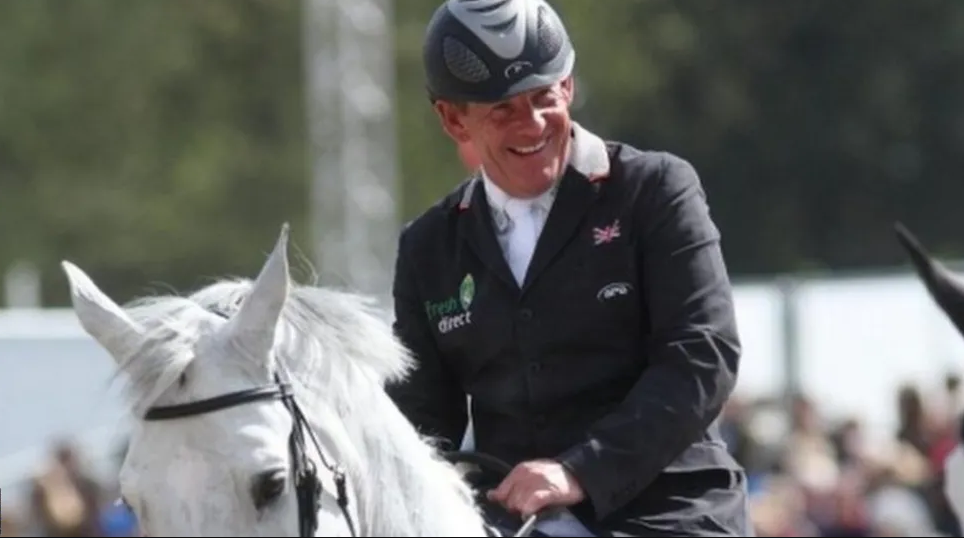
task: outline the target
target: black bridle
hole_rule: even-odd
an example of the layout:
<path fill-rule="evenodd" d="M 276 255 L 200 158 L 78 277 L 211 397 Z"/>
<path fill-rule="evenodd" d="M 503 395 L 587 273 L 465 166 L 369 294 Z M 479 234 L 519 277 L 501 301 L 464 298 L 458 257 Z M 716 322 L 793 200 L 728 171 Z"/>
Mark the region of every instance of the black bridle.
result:
<path fill-rule="evenodd" d="M 336 487 L 336 498 L 352 537 L 357 536 L 355 527 L 347 509 L 348 502 L 345 473 L 341 468 L 328 462 L 315 435 L 294 398 L 290 385 L 282 382 L 276 373 L 274 385 L 246 389 L 198 401 L 168 406 L 156 406 L 148 409 L 143 418 L 147 421 L 167 420 L 195 416 L 250 403 L 274 400 L 281 400 L 291 413 L 294 422 L 289 442 L 299 514 L 299 537 L 313 537 L 318 526 L 317 513 L 320 507 L 320 497 L 324 488 L 318 478 L 315 466 L 307 455 L 304 433 L 307 431 L 323 465 L 332 473 Z"/>

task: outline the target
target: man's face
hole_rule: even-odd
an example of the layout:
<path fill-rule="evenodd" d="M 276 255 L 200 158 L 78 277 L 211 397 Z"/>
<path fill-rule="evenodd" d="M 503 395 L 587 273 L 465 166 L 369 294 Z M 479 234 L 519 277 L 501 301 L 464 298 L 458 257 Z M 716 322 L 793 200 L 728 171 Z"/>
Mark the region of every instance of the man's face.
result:
<path fill-rule="evenodd" d="M 560 176 L 566 165 L 571 121 L 569 109 L 573 98 L 573 83 L 571 77 L 555 85 L 537 88 L 498 103 L 471 103 L 460 105 L 440 101 L 436 103 L 436 108 L 446 132 L 461 146 L 469 145 L 494 182 L 511 195 L 518 197 L 531 197 L 542 193 Z"/>

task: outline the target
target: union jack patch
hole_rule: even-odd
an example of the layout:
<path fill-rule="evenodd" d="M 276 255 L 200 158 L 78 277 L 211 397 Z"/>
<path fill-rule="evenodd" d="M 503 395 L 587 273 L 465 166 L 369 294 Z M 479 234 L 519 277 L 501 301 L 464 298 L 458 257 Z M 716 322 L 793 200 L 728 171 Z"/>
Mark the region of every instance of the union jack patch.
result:
<path fill-rule="evenodd" d="M 620 237 L 620 223 L 617 218 L 611 225 L 602 227 L 594 227 L 593 229 L 594 247 L 604 243 L 610 243 L 616 238 Z"/>

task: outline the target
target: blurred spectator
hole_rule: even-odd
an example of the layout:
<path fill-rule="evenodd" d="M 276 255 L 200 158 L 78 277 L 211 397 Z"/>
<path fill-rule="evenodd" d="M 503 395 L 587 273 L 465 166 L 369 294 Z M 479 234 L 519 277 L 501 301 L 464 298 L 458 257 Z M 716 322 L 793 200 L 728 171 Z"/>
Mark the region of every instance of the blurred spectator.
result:
<path fill-rule="evenodd" d="M 72 482 L 76 486 L 86 508 L 94 510 L 104 501 L 102 489 L 96 480 L 92 479 L 83 468 L 75 449 L 70 443 L 63 441 L 54 446 L 54 452 L 56 464 L 61 466 L 67 473 Z"/>
<path fill-rule="evenodd" d="M 772 476 L 765 480 L 757 494 L 751 497 L 751 514 L 756 530 L 757 536 L 784 537 L 813 536 L 820 536 L 817 527 L 810 519 L 807 513 L 807 505 L 802 490 L 786 477 Z"/>
<path fill-rule="evenodd" d="M 24 523 L 18 513 L 11 513 L 9 509 L 4 505 L 2 516 L 2 528 L 0 528 L 0 533 L 5 537 L 16 537 L 27 536 L 24 527 Z"/>
<path fill-rule="evenodd" d="M 136 523 L 128 516 L 120 515 L 111 510 L 111 504 L 106 500 L 111 497 L 97 481 L 93 479 L 85 469 L 74 447 L 65 442 L 55 443 L 52 452 L 53 458 L 46 468 L 30 481 L 27 519 L 19 524 L 17 532 L 27 536 L 89 537 L 98 536 L 136 536 Z M 6 517 L 2 531 L 6 535 L 13 535 Z"/>
<path fill-rule="evenodd" d="M 854 537 L 877 536 L 961 536 L 959 523 L 952 516 L 942 493 L 943 459 L 958 440 L 961 407 L 960 382 L 956 376 L 947 376 L 942 394 L 928 394 L 933 400 L 925 399 L 918 389 L 910 385 L 901 386 L 895 396 L 898 426 L 890 442 L 869 442 L 858 417 L 847 417 L 837 423 L 826 423 L 815 402 L 804 394 L 793 395 L 787 408 L 783 408 L 771 401 L 747 402 L 734 398 L 725 409 L 721 421 L 721 428 L 732 453 L 748 470 L 753 519 L 758 536 L 831 536 Z"/>
<path fill-rule="evenodd" d="M 930 450 L 931 435 L 928 429 L 928 421 L 920 394 L 916 388 L 907 384 L 899 388 L 898 399 L 898 419 L 899 423 L 897 435 L 898 439 L 912 445 L 923 455 L 929 454 Z"/>
<path fill-rule="evenodd" d="M 837 463 L 842 467 L 848 467 L 860 464 L 864 459 L 866 452 L 865 442 L 862 429 L 857 419 L 852 418 L 844 421 L 842 425 L 833 432 L 830 437 L 830 441 L 837 456 Z"/>
<path fill-rule="evenodd" d="M 868 536 L 934 536 L 938 535 L 929 509 L 923 496 L 913 489 L 903 484 L 894 476 L 890 476 L 887 480 L 877 486 L 867 497 L 868 519 L 872 533 Z"/>
<path fill-rule="evenodd" d="M 784 537 L 821 536 L 861 537 L 876 536 L 961 536 L 960 526 L 951 513 L 942 492 L 942 466 L 948 450 L 958 439 L 960 416 L 960 380 L 954 376 L 946 376 L 943 390 L 925 397 L 911 385 L 900 386 L 895 398 L 900 423 L 889 442 L 869 442 L 859 418 L 848 417 L 838 423 L 826 423 L 815 402 L 802 393 L 791 398 L 789 409 L 776 399 L 748 401 L 735 397 L 726 405 L 719 425 L 732 453 L 747 468 L 752 516 L 758 536 Z M 4 513 L 3 534 L 11 536 L 138 536 L 137 523 L 127 508 L 113 504 L 117 494 L 92 480 L 69 443 L 55 444 L 51 466 L 34 479 L 31 512 L 19 521 Z M 120 465 L 127 446 L 121 446 L 115 464 Z"/>
<path fill-rule="evenodd" d="M 796 481 L 805 487 L 808 494 L 826 495 L 832 492 L 838 482 L 840 470 L 837 464 L 837 453 L 821 425 L 819 417 L 812 403 L 804 395 L 798 395 L 793 398 L 792 407 L 791 431 L 786 443 L 793 448 L 784 453 L 782 468 Z"/>
<path fill-rule="evenodd" d="M 739 461 L 747 461 L 753 457 L 753 439 L 748 429 L 748 425 L 745 416 L 744 404 L 736 398 L 732 398 L 724 407 L 720 423 L 721 435 L 728 446 L 731 454 Z"/>
<path fill-rule="evenodd" d="M 31 507 L 41 530 L 45 536 L 58 536 L 73 537 L 96 536 L 98 528 L 92 524 L 91 515 L 77 486 L 72 480 L 64 467 L 54 464 L 33 481 Z"/>
<path fill-rule="evenodd" d="M 100 519 L 100 527 L 102 532 L 102 536 L 113 537 L 126 537 L 138 535 L 138 528 L 137 521 L 132 512 L 128 507 L 121 503 L 111 503 L 101 512 Z"/>

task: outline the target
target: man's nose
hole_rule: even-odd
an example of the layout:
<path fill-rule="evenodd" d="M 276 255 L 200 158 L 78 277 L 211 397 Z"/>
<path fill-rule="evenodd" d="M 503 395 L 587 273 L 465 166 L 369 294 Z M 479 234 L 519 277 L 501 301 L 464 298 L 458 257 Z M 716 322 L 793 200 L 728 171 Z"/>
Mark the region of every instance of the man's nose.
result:
<path fill-rule="evenodd" d="M 530 106 L 526 106 L 520 110 L 519 119 L 516 126 L 521 134 L 531 134 L 537 136 L 541 134 L 545 128 L 547 123 L 544 111 L 538 108 Z"/>

